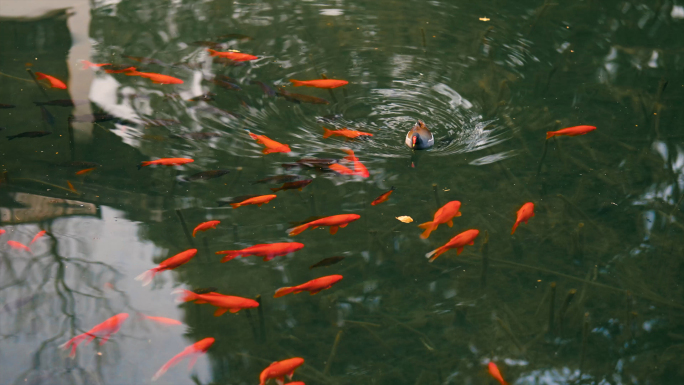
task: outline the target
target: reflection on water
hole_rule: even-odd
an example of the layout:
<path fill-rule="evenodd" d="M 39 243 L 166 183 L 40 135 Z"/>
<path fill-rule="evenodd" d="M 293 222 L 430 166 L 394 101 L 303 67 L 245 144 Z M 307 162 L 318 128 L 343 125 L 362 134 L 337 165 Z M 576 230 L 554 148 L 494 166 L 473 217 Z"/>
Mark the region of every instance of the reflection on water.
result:
<path fill-rule="evenodd" d="M 293 378 L 310 384 L 495 383 L 486 368 L 493 361 L 511 384 L 606 383 L 680 384 L 684 376 L 679 360 L 684 350 L 682 272 L 683 113 L 682 6 L 668 2 L 609 1 L 560 4 L 526 1 L 515 4 L 395 1 L 290 2 L 174 1 L 33 1 L 31 7 L 0 7 L 0 98 L 0 118 L 1 136 L 47 130 L 51 135 L 1 141 L 0 244 L 0 384 L 148 383 L 163 364 L 187 347 L 206 338 L 216 338 L 196 367 L 173 366 L 158 383 L 253 383 L 270 363 L 295 356 L 307 360 Z M 214 307 L 195 303 L 175 304 L 170 293 L 177 288 L 259 299 L 260 307 L 214 317 Z M 267 262 L 252 256 L 220 264 L 216 251 L 243 249 L 260 243 L 303 242 L 303 249 Z M 130 315 L 106 343 L 80 344 L 74 360 L 58 346 L 121 312 Z M 288 237 L 288 228 L 338 213 L 362 216 L 332 236 L 326 227 Z M 422 241 L 417 225 L 429 221 L 439 207 L 452 200 L 462 201 L 461 215 Z M 452 250 L 430 264 L 423 256 L 466 229 L 480 229 L 480 236 L 458 256 Z M 345 279 L 313 296 L 305 293 L 273 298 L 274 290 L 339 273 Z M 412 153 L 404 144 L 405 133 L 421 119 L 437 138 L 433 149 Z M 144 288 L 133 277 L 192 247 L 199 253 L 178 268 L 161 272 Z M 280 190 L 267 205 L 231 208 L 226 202 L 264 194 L 295 179 L 312 181 L 301 189 Z M 354 167 L 345 150 L 350 148 L 371 173 L 369 178 L 341 175 L 326 168 L 332 163 Z M 349 85 L 331 90 L 293 86 L 288 80 L 325 78 L 349 80 Z M 599 128 L 586 136 L 544 139 L 545 132 L 585 123 Z M 68 90 L 39 89 L 25 69 L 53 75 L 68 84 Z M 291 152 L 265 155 L 248 133 L 263 135 L 291 147 Z M 516 212 L 524 202 L 535 202 L 535 216 L 510 235 Z M 256 60 L 241 62 L 212 58 L 206 48 L 255 54 Z M 182 84 L 157 84 L 128 72 L 127 67 L 182 79 Z M 323 138 L 324 127 L 373 133 L 370 139 Z M 189 157 L 195 161 L 178 167 L 135 167 L 145 160 Z M 217 228 L 191 235 L 197 223 L 219 219 Z M 395 186 L 388 201 L 374 206 L 369 203 Z M 112 66 L 82 69 L 80 59 Z M 184 325 L 163 324 L 146 317 L 167 317 Z"/>

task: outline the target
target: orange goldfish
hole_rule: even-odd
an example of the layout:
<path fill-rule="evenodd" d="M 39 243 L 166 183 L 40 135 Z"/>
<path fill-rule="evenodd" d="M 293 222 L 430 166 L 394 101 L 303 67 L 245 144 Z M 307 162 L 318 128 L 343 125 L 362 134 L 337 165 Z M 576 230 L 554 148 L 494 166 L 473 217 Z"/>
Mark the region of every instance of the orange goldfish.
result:
<path fill-rule="evenodd" d="M 221 261 L 223 263 L 231 260 L 239 256 L 246 257 L 254 255 L 255 256 L 263 257 L 263 261 L 269 261 L 278 256 L 283 256 L 297 251 L 303 248 L 305 245 L 301 243 L 293 242 L 285 242 L 281 243 L 259 244 L 240 250 L 225 250 L 216 252 L 217 255 L 225 255 Z"/>
<path fill-rule="evenodd" d="M 263 155 L 264 154 L 276 153 L 281 152 L 286 153 L 291 151 L 290 147 L 286 144 L 283 144 L 273 140 L 264 135 L 257 135 L 249 132 L 250 137 L 255 140 L 260 144 L 262 144 L 266 147 L 262 150 Z"/>
<path fill-rule="evenodd" d="M 128 68 L 113 69 L 109 69 L 105 70 L 106 73 L 113 74 L 125 73 L 127 72 L 136 71 L 136 67 L 126 67 Z"/>
<path fill-rule="evenodd" d="M 488 366 L 488 370 L 491 376 L 495 379 L 502 385 L 508 385 L 506 381 L 503 378 L 497 366 L 494 362 L 489 362 Z"/>
<path fill-rule="evenodd" d="M 360 215 L 354 214 L 341 214 L 322 218 L 306 223 L 289 230 L 289 235 L 294 236 L 301 233 L 309 228 L 314 229 L 321 226 L 330 226 L 330 234 L 335 234 L 339 228 L 343 228 L 347 226 L 350 222 L 358 220 L 360 217 Z"/>
<path fill-rule="evenodd" d="M 67 184 L 69 189 L 70 190 L 75 193 L 77 193 L 77 191 L 71 182 L 67 180 Z"/>
<path fill-rule="evenodd" d="M 135 278 L 135 280 L 142 281 L 144 286 L 150 284 L 154 276 L 158 273 L 167 270 L 171 270 L 176 268 L 190 261 L 197 253 L 197 249 L 188 249 L 165 260 L 161 262 L 158 266 L 148 270 Z"/>
<path fill-rule="evenodd" d="M 102 345 L 107 342 L 110 336 L 118 332 L 122 324 L 130 316 L 126 313 L 120 313 L 112 317 L 97 325 L 88 331 L 72 338 L 68 341 L 60 346 L 60 348 L 67 349 L 71 348 L 71 351 L 69 355 L 71 358 L 75 357 L 77 346 L 86 339 L 86 345 L 96 338 L 101 338 L 100 345 Z"/>
<path fill-rule="evenodd" d="M 348 139 L 352 139 L 356 138 L 360 136 L 373 136 L 373 134 L 359 131 L 351 130 L 345 128 L 337 130 L 331 130 L 327 128 L 323 127 L 324 129 L 324 133 L 323 138 L 325 139 L 331 136 L 342 136 Z"/>
<path fill-rule="evenodd" d="M 369 177 L 369 173 L 367 169 L 359 160 L 351 149 L 343 149 L 349 155 L 343 159 L 345 159 L 353 162 L 354 166 L 354 174 L 365 178 Z"/>
<path fill-rule="evenodd" d="M 229 59 L 236 62 L 249 61 L 254 60 L 259 58 L 253 55 L 237 52 L 231 52 L 233 51 L 226 52 L 222 52 L 211 49 L 206 50 L 210 53 L 210 56 L 216 56 L 224 58 Z"/>
<path fill-rule="evenodd" d="M 264 204 L 268 203 L 278 196 L 274 194 L 270 194 L 268 195 L 263 195 L 249 198 L 240 202 L 230 204 L 234 209 L 242 206 L 249 205 L 256 205 L 259 207 Z"/>
<path fill-rule="evenodd" d="M 45 232 L 47 231 L 43 230 L 39 232 L 33 237 L 33 238 L 29 244 L 29 247 L 32 244 L 45 234 L 47 233 Z"/>
<path fill-rule="evenodd" d="M 355 175 L 355 172 L 347 167 L 343 165 L 336 163 L 334 163 L 330 165 L 329 164 L 328 169 L 332 170 L 342 175 Z"/>
<path fill-rule="evenodd" d="M 31 253 L 31 251 L 29 247 L 19 242 L 10 240 L 11 241 L 7 241 L 7 244 L 11 247 L 15 249 L 22 250 L 24 250 L 30 253 Z"/>
<path fill-rule="evenodd" d="M 435 214 L 433 218 L 433 221 L 424 223 L 418 226 L 419 227 L 426 230 L 421 234 L 420 238 L 426 239 L 430 236 L 431 232 L 437 229 L 440 224 L 446 224 L 450 227 L 454 226 L 452 218 L 461 216 L 461 212 L 459 210 L 461 205 L 461 201 L 450 201 L 440 208 Z"/>
<path fill-rule="evenodd" d="M 197 304 L 209 304 L 218 308 L 213 315 L 216 317 L 220 316 L 229 311 L 231 313 L 236 313 L 243 309 L 255 308 L 259 306 L 258 302 L 254 300 L 246 298 L 234 296 L 225 295 L 214 292 L 210 292 L 205 294 L 199 294 L 183 289 L 179 289 L 174 291 L 175 294 L 183 294 L 179 299 L 182 302 L 186 302 L 193 301 Z"/>
<path fill-rule="evenodd" d="M 67 86 L 60 80 L 54 77 L 40 72 L 35 72 L 37 80 L 41 80 L 44 79 L 48 80 L 52 88 L 65 89 L 67 89 Z"/>
<path fill-rule="evenodd" d="M 556 136 L 574 136 L 583 135 L 588 133 L 596 129 L 598 127 L 585 125 L 579 125 L 581 126 L 576 126 L 562 129 L 557 131 L 549 131 L 546 135 L 546 139 Z"/>
<path fill-rule="evenodd" d="M 4 234 L 6 231 L 4 229 L 0 229 L 0 235 Z"/>
<path fill-rule="evenodd" d="M 190 356 L 189 370 L 193 367 L 199 357 L 208 351 L 215 341 L 215 339 L 211 337 L 208 338 L 205 338 L 187 347 L 181 352 L 173 357 L 158 370 L 152 378 L 152 381 L 156 381 L 173 366 L 174 366 L 183 359 Z"/>
<path fill-rule="evenodd" d="M 83 64 L 82 70 L 85 70 L 89 68 L 97 68 L 105 66 L 111 65 L 111 63 L 103 63 L 99 64 L 97 63 L 93 63 L 87 60 L 81 60 L 81 64 L 82 62 Z"/>
<path fill-rule="evenodd" d="M 205 231 L 209 229 L 215 229 L 218 224 L 220 224 L 220 221 L 216 220 L 212 220 L 214 221 L 208 221 L 201 223 L 194 228 L 193 233 L 193 237 L 196 237 L 195 236 L 198 231 Z"/>
<path fill-rule="evenodd" d="M 167 325 L 183 325 L 183 323 L 177 320 L 172 319 L 164 317 L 150 316 L 142 314 L 143 317 L 148 320 Z"/>
<path fill-rule="evenodd" d="M 390 190 L 384 193 L 374 200 L 374 201 L 370 204 L 374 206 L 384 202 L 388 200 L 390 196 L 393 192 L 395 189 L 393 185 Z"/>
<path fill-rule="evenodd" d="M 149 161 L 145 161 L 141 163 L 141 164 L 137 166 L 139 170 L 143 167 L 151 165 L 159 165 L 172 166 L 181 165 L 194 162 L 194 160 L 189 158 L 162 158 L 157 160 Z"/>
<path fill-rule="evenodd" d="M 290 380 L 294 374 L 294 371 L 300 366 L 304 364 L 304 358 L 296 357 L 280 361 L 274 362 L 262 371 L 260 375 L 260 385 L 265 385 L 269 379 L 276 379 L 278 383 L 283 383 L 286 375 Z"/>
<path fill-rule="evenodd" d="M 457 255 L 461 254 L 465 245 L 474 245 L 474 239 L 479 235 L 479 230 L 471 229 L 463 232 L 457 235 L 444 245 L 426 254 L 426 258 L 429 258 L 429 261 L 432 262 L 440 255 L 450 249 L 457 248 Z"/>
<path fill-rule="evenodd" d="M 522 222 L 527 223 L 530 218 L 534 216 L 534 203 L 528 202 L 523 205 L 517 212 L 517 218 L 515 223 L 510 234 L 514 234 L 518 226 Z"/>
<path fill-rule="evenodd" d="M 303 86 L 319 88 L 330 89 L 336 88 L 342 86 L 347 85 L 349 82 L 345 80 L 327 79 L 319 79 L 306 81 L 302 81 L 293 79 L 288 79 L 293 85 L 295 87 Z"/>
<path fill-rule="evenodd" d="M 182 80 L 171 76 L 155 73 L 143 72 L 135 71 L 136 70 L 125 73 L 128 76 L 138 76 L 150 79 L 153 83 L 160 84 L 183 84 Z"/>
<path fill-rule="evenodd" d="M 314 279 L 303 284 L 291 287 L 285 287 L 277 289 L 274 295 L 274 298 L 282 297 L 283 296 L 292 293 L 296 294 L 305 291 L 309 291 L 310 295 L 314 295 L 323 290 L 329 289 L 338 282 L 343 279 L 343 275 L 331 275 Z"/>
<path fill-rule="evenodd" d="M 91 167 L 93 168 L 89 168 L 81 170 L 76 172 L 76 175 L 82 175 L 87 174 L 97 169 L 97 167 Z"/>

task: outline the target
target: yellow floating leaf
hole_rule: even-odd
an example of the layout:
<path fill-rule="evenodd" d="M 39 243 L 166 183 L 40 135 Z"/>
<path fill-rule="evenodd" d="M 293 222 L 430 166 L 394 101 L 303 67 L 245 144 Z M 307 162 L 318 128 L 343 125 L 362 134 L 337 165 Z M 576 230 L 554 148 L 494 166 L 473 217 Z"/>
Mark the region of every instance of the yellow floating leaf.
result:
<path fill-rule="evenodd" d="M 486 17 L 479 18 L 480 21 L 485 21 L 485 22 L 490 20 L 490 19 Z"/>
<path fill-rule="evenodd" d="M 404 223 L 409 223 L 413 222 L 413 219 L 409 216 L 398 216 L 400 217 L 396 217 L 396 219 Z"/>

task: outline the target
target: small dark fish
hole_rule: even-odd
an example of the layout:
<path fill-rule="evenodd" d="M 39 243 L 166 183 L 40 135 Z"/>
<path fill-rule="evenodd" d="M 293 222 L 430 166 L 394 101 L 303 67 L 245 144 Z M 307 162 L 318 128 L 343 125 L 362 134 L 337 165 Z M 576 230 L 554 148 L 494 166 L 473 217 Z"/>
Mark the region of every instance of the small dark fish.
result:
<path fill-rule="evenodd" d="M 253 38 L 249 36 L 241 34 L 238 34 L 233 33 L 229 34 L 223 35 L 216 37 L 216 39 L 230 39 L 249 40 L 253 40 Z"/>
<path fill-rule="evenodd" d="M 75 104 L 73 100 L 69 99 L 60 99 L 58 100 L 52 100 L 45 102 L 35 102 L 33 103 L 37 106 L 46 106 L 44 105 L 52 106 L 67 107 L 71 107 L 75 106 Z"/>
<path fill-rule="evenodd" d="M 278 95 L 283 97 L 287 100 L 292 102 L 299 103 L 301 102 L 313 104 L 330 104 L 330 102 L 324 99 L 312 96 L 300 94 L 292 93 L 288 91 L 281 87 L 278 92 Z"/>
<path fill-rule="evenodd" d="M 260 195 L 247 195 L 243 196 L 231 197 L 224 198 L 217 200 L 217 202 L 219 206 L 220 207 L 234 203 L 245 201 L 245 200 L 259 196 Z"/>
<path fill-rule="evenodd" d="M 288 222 L 293 226 L 297 226 L 314 221 L 325 217 L 321 216 L 310 216 L 302 221 L 298 221 Z"/>
<path fill-rule="evenodd" d="M 295 181 L 299 179 L 301 177 L 297 175 L 275 175 L 277 176 L 268 177 L 254 182 L 251 184 L 269 183 L 273 184 L 277 184 Z"/>
<path fill-rule="evenodd" d="M 200 288 L 192 290 L 194 293 L 199 294 L 205 294 L 211 292 L 217 292 L 218 290 L 217 288 L 213 287 L 208 287 L 206 288 Z"/>
<path fill-rule="evenodd" d="M 259 81 L 251 81 L 250 84 L 254 84 L 259 86 L 265 94 L 271 97 L 275 97 L 277 94 L 275 90 L 271 87 L 263 82 Z"/>
<path fill-rule="evenodd" d="M 121 55 L 122 57 L 139 62 L 143 64 L 154 64 L 162 66 L 166 66 L 167 64 L 157 59 L 150 58 L 144 57 L 137 57 L 133 56 Z"/>
<path fill-rule="evenodd" d="M 59 165 L 69 167 L 86 168 L 101 167 L 101 165 L 97 163 L 93 162 L 85 161 L 74 161 L 70 162 L 66 162 Z"/>
<path fill-rule="evenodd" d="M 294 163 L 288 163 L 282 164 L 282 168 L 283 167 L 287 169 L 295 167 L 306 168 L 325 169 L 332 164 L 338 163 L 338 159 L 322 158 L 304 158 L 299 160 Z"/>
<path fill-rule="evenodd" d="M 15 105 L 7 104 L 0 103 L 0 109 L 6 109 L 13 108 L 17 107 Z"/>
<path fill-rule="evenodd" d="M 196 140 L 209 139 L 219 137 L 223 136 L 221 135 L 223 134 L 212 132 L 200 132 L 198 133 L 189 133 L 177 135 L 172 135 L 168 136 L 171 138 L 178 139 L 191 139 Z"/>
<path fill-rule="evenodd" d="M 225 88 L 231 90 L 242 91 L 241 87 L 236 84 L 230 82 L 225 80 L 215 78 L 210 80 L 208 80 L 212 83 L 223 88 Z"/>
<path fill-rule="evenodd" d="M 43 120 L 51 126 L 54 126 L 54 117 L 44 106 L 40 106 L 41 114 Z"/>
<path fill-rule="evenodd" d="M 211 92 L 206 93 L 187 100 L 190 101 L 194 102 L 203 101 L 207 102 L 209 101 L 213 101 L 216 94 Z"/>
<path fill-rule="evenodd" d="M 188 176 L 181 177 L 181 180 L 189 182 L 192 181 L 203 180 L 207 180 L 217 178 L 230 173 L 230 170 L 222 169 L 214 170 L 204 171 Z"/>
<path fill-rule="evenodd" d="M 294 189 L 298 189 L 300 192 L 305 187 L 310 184 L 313 180 L 314 179 L 308 179 L 299 181 L 292 182 L 288 182 L 282 185 L 281 187 L 277 188 L 273 188 L 269 189 L 274 192 L 287 190 Z"/>
<path fill-rule="evenodd" d="M 7 137 L 8 140 L 12 140 L 16 138 L 37 138 L 52 134 L 48 131 L 30 131 L 28 132 L 24 132 L 16 135 L 8 136 Z"/>
<path fill-rule="evenodd" d="M 114 120 L 118 119 L 117 117 L 104 113 L 95 113 L 93 114 L 88 114 L 76 116 L 71 116 L 69 120 L 76 122 L 102 122 Z"/>
<path fill-rule="evenodd" d="M 328 257 L 309 267 L 311 269 L 318 267 L 323 267 L 330 266 L 339 262 L 345 259 L 345 257 L 341 256 L 334 256 L 332 257 Z"/>
<path fill-rule="evenodd" d="M 144 124 L 147 126 L 158 127 L 162 127 L 176 125 L 180 124 L 181 122 L 175 119 L 143 119 Z"/>

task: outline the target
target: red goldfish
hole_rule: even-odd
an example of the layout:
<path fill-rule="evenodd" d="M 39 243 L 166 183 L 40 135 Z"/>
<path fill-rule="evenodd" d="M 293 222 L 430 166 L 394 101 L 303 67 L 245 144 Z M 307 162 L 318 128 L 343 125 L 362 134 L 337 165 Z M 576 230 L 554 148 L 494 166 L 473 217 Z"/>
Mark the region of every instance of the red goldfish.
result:
<path fill-rule="evenodd" d="M 276 379 L 278 383 L 283 383 L 286 375 L 290 380 L 294 374 L 294 371 L 300 366 L 304 364 L 304 358 L 296 357 L 280 361 L 274 362 L 262 371 L 260 375 L 260 385 L 265 385 L 269 379 Z"/>
<path fill-rule="evenodd" d="M 126 73 L 127 76 L 138 76 L 150 79 L 153 83 L 160 84 L 183 84 L 182 80 L 171 76 L 155 73 L 141 72 L 134 70 Z"/>
<path fill-rule="evenodd" d="M 83 64 L 82 70 L 85 70 L 89 68 L 97 68 L 105 66 L 111 65 L 111 63 L 104 63 L 100 64 L 96 63 L 93 63 L 87 60 L 81 60 L 81 64 L 82 62 Z"/>
<path fill-rule="evenodd" d="M 324 133 L 323 138 L 325 139 L 331 136 L 341 136 L 345 137 L 349 139 L 353 139 L 362 136 L 373 136 L 373 134 L 359 131 L 351 130 L 345 128 L 337 130 L 331 130 L 327 128 L 323 127 L 324 129 Z"/>
<path fill-rule="evenodd" d="M 426 254 L 426 258 L 429 258 L 429 261 L 432 262 L 440 255 L 450 249 L 457 248 L 457 255 L 461 254 L 465 245 L 474 245 L 474 239 L 479 235 L 479 230 L 471 229 L 463 232 L 457 235 L 444 245 Z"/>
<path fill-rule="evenodd" d="M 528 202 L 523 205 L 517 212 L 517 218 L 515 223 L 510 234 L 514 234 L 518 226 L 522 222 L 527 223 L 530 218 L 534 216 L 534 203 Z"/>
<path fill-rule="evenodd" d="M 126 67 L 128 68 L 113 69 L 109 69 L 105 70 L 106 73 L 113 74 L 124 73 L 134 71 L 136 71 L 136 67 Z"/>
<path fill-rule="evenodd" d="M 39 232 L 33 237 L 33 238 L 29 244 L 30 245 L 32 244 L 41 237 L 45 234 L 47 233 L 45 232 L 47 231 L 43 230 Z"/>
<path fill-rule="evenodd" d="M 452 218 L 461 216 L 461 212 L 459 210 L 461 205 L 461 201 L 450 201 L 440 208 L 435 214 L 433 218 L 433 221 L 424 223 L 418 226 L 419 227 L 426 230 L 421 234 L 420 238 L 426 239 L 430 236 L 431 232 L 437 229 L 440 224 L 446 224 L 451 228 L 453 224 Z"/>
<path fill-rule="evenodd" d="M 194 159 L 184 158 L 164 158 L 151 161 L 145 161 L 141 163 L 141 164 L 137 166 L 139 170 L 143 167 L 151 165 L 159 165 L 172 166 L 181 165 L 194 162 Z"/>
<path fill-rule="evenodd" d="M 258 59 L 258 57 L 253 55 L 237 52 L 231 52 L 233 51 L 226 52 L 222 52 L 211 49 L 206 50 L 210 53 L 210 56 L 216 56 L 229 59 L 237 62 L 248 61 Z"/>
<path fill-rule="evenodd" d="M 54 77 L 40 72 L 36 72 L 36 78 L 39 80 L 45 79 L 48 80 L 52 88 L 67 89 L 67 86 L 60 80 Z"/>
<path fill-rule="evenodd" d="M 328 169 L 332 170 L 342 175 L 355 175 L 355 172 L 347 167 L 343 165 L 336 163 L 334 163 L 330 165 L 329 164 Z"/>
<path fill-rule="evenodd" d="M 384 202 L 388 200 L 390 196 L 393 192 L 395 189 L 393 185 L 390 190 L 384 193 L 374 200 L 374 201 L 370 204 L 374 206 Z"/>
<path fill-rule="evenodd" d="M 274 295 L 274 298 L 282 297 L 283 296 L 292 293 L 296 294 L 305 291 L 309 291 L 310 295 L 314 295 L 323 290 L 329 289 L 336 283 L 343 279 L 343 275 L 331 275 L 314 279 L 303 284 L 291 287 L 285 287 L 277 289 Z"/>
<path fill-rule="evenodd" d="M 0 235 L 4 234 L 6 231 L 4 229 L 0 229 Z"/>
<path fill-rule="evenodd" d="M 70 357 L 75 357 L 77 347 L 82 341 L 86 340 L 86 344 L 87 344 L 96 338 L 101 338 L 100 345 L 102 345 L 107 342 L 110 336 L 118 332 L 122 324 L 130 316 L 126 313 L 120 313 L 112 317 L 97 325 L 88 331 L 72 338 L 59 347 L 65 349 L 71 348 Z"/>
<path fill-rule="evenodd" d="M 508 385 L 506 381 L 503 378 L 497 366 L 494 362 L 489 362 L 488 366 L 488 370 L 491 376 L 495 379 L 502 385 Z"/>
<path fill-rule="evenodd" d="M 144 286 L 150 284 L 154 276 L 158 273 L 163 271 L 168 270 L 174 269 L 190 261 L 197 253 L 197 249 L 188 249 L 165 260 L 161 262 L 158 266 L 151 269 L 143 273 L 135 278 L 135 280 L 142 281 Z"/>
<path fill-rule="evenodd" d="M 273 140 L 264 135 L 257 135 L 249 132 L 250 137 L 255 140 L 260 144 L 263 144 L 265 147 L 262 151 L 263 154 L 267 154 L 281 152 L 286 153 L 291 151 L 290 147 L 286 144 L 283 144 Z"/>
<path fill-rule="evenodd" d="M 186 357 L 190 357 L 189 370 L 193 367 L 199 357 L 200 356 L 208 351 L 215 341 L 215 339 L 211 337 L 205 338 L 187 347 L 181 352 L 172 358 L 158 370 L 152 378 L 152 382 L 158 379 L 172 367 Z"/>
<path fill-rule="evenodd" d="M 91 167 L 93 168 L 89 168 L 81 170 L 76 172 L 76 175 L 82 175 L 87 174 L 97 169 L 97 167 Z"/>
<path fill-rule="evenodd" d="M 340 214 L 319 219 L 306 223 L 289 230 L 289 235 L 294 236 L 301 233 L 306 230 L 310 228 L 314 229 L 321 226 L 330 226 L 330 234 L 335 234 L 339 228 L 344 228 L 351 222 L 359 219 L 361 215 L 353 214 Z"/>
<path fill-rule="evenodd" d="M 263 257 L 263 261 L 269 261 L 278 256 L 283 256 L 297 251 L 303 248 L 305 245 L 301 243 L 293 242 L 285 242 L 281 243 L 259 244 L 240 250 L 225 250 L 216 252 L 217 255 L 225 255 L 221 261 L 223 263 L 231 260 L 239 256 L 246 257 L 254 255 L 256 256 Z"/>
<path fill-rule="evenodd" d="M 197 304 L 209 304 L 219 308 L 214 313 L 215 318 L 227 312 L 236 313 L 243 309 L 255 308 L 259 306 L 258 302 L 254 300 L 246 298 L 234 296 L 225 295 L 214 292 L 210 292 L 205 294 L 198 294 L 184 289 L 180 289 L 173 292 L 183 294 L 179 299 L 182 302 L 194 301 Z"/>
<path fill-rule="evenodd" d="M 7 241 L 7 244 L 11 247 L 15 249 L 24 250 L 30 253 L 31 252 L 30 248 L 23 244 L 22 243 L 10 240 L 11 241 Z"/>
<path fill-rule="evenodd" d="M 201 223 L 194 228 L 193 233 L 193 237 L 196 237 L 195 236 L 198 231 L 205 231 L 209 229 L 215 229 L 218 224 L 220 224 L 220 221 L 216 220 L 212 220 L 214 221 L 208 221 Z"/>
<path fill-rule="evenodd" d="M 354 166 L 354 175 L 357 175 L 362 177 L 365 178 L 369 177 L 369 173 L 366 167 L 360 162 L 351 149 L 346 149 L 342 151 L 344 151 L 349 155 L 343 159 L 345 159 L 353 162 Z"/>
<path fill-rule="evenodd" d="M 234 203 L 229 204 L 235 209 L 242 206 L 249 205 L 256 205 L 259 207 L 264 204 L 268 203 L 278 196 L 274 194 L 270 194 L 268 195 L 263 195 L 249 198 L 240 202 Z"/>
<path fill-rule="evenodd" d="M 549 131 L 546 135 L 546 139 L 556 136 L 574 136 L 583 135 L 588 133 L 596 129 L 598 127 L 585 125 L 580 125 L 582 126 L 577 126 L 566 128 L 556 131 Z"/>
<path fill-rule="evenodd" d="M 167 325 L 183 325 L 183 323 L 179 321 L 172 319 L 164 317 L 149 316 L 144 314 L 142 315 L 145 319 L 150 320 L 159 323 Z"/>
<path fill-rule="evenodd" d="M 288 79 L 293 85 L 295 87 L 303 86 L 319 88 L 331 89 L 346 85 L 350 82 L 344 80 L 328 79 L 319 79 L 306 81 L 302 81 L 293 79 Z"/>

